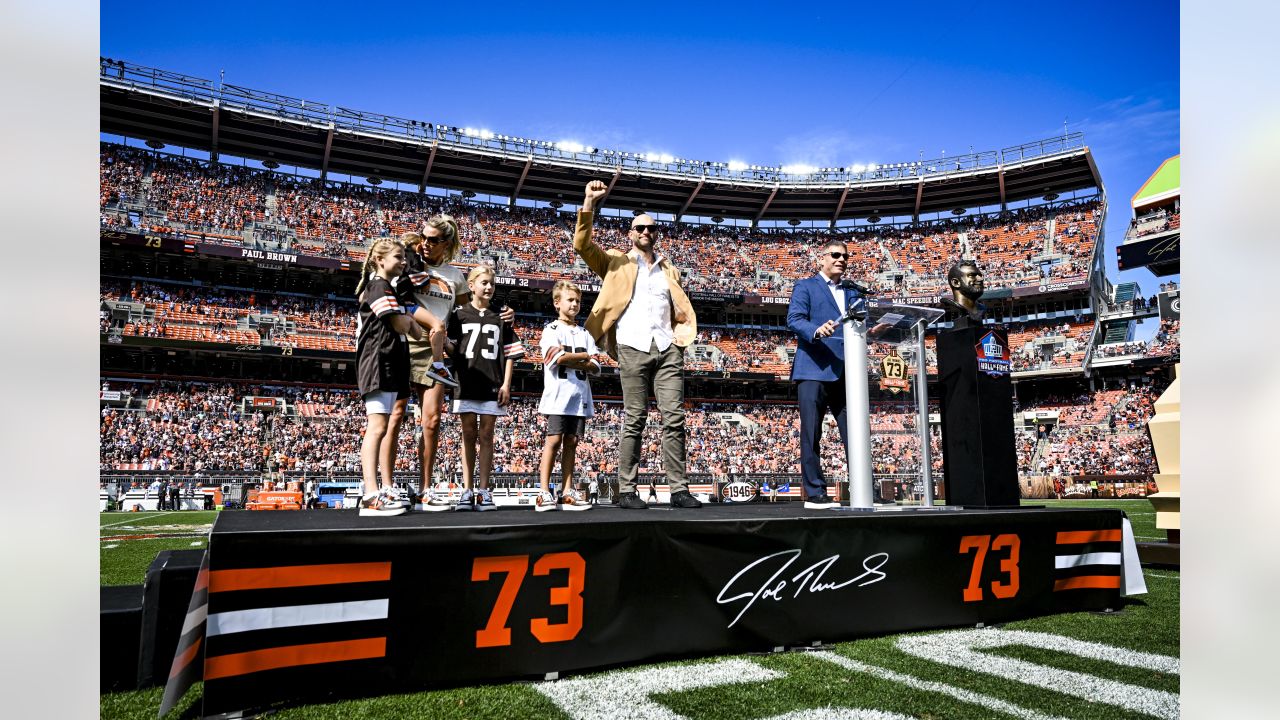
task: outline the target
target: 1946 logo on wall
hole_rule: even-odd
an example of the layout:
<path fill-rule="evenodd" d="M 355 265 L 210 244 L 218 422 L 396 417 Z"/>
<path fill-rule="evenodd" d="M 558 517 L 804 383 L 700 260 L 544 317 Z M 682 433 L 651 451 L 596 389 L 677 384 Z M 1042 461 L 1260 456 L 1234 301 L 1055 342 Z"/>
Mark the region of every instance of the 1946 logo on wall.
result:
<path fill-rule="evenodd" d="M 759 492 L 758 488 L 755 484 L 744 481 L 735 481 L 725 485 L 721 489 L 721 493 L 722 499 L 726 502 L 750 502 L 755 499 Z"/>

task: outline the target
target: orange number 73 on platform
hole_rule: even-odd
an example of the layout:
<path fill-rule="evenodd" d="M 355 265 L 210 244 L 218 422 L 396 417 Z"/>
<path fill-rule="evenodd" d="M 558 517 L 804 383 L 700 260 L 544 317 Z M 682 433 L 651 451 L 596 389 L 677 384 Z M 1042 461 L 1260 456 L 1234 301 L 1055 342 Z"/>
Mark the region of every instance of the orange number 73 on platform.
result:
<path fill-rule="evenodd" d="M 1020 589 L 1019 556 L 1020 552 L 1020 537 L 1015 534 L 1001 534 L 992 539 L 991 535 L 978 535 L 962 536 L 959 549 L 960 554 L 975 553 L 968 586 L 963 591 L 963 602 L 977 602 L 984 599 L 981 582 L 983 567 L 988 550 L 995 552 L 1007 550 L 1007 556 L 1000 559 L 1000 570 L 1006 576 L 1004 581 L 993 581 L 990 585 L 991 593 L 998 599 L 1006 599 L 1014 597 Z"/>
<path fill-rule="evenodd" d="M 583 604 L 582 593 L 584 589 L 586 562 L 577 552 L 563 552 L 544 555 L 533 564 L 534 576 L 548 575 L 552 570 L 563 569 L 568 571 L 567 585 L 551 588 L 549 599 L 551 605 L 566 606 L 566 620 L 562 623 L 552 623 L 546 618 L 531 618 L 529 631 L 541 643 L 564 642 L 575 638 L 583 626 Z M 476 632 L 476 648 L 510 646 L 511 642 L 511 628 L 506 624 L 529 565 L 530 555 L 506 556 L 474 558 L 471 576 L 473 582 L 489 581 L 494 574 L 505 574 L 500 591 L 485 627 Z"/>

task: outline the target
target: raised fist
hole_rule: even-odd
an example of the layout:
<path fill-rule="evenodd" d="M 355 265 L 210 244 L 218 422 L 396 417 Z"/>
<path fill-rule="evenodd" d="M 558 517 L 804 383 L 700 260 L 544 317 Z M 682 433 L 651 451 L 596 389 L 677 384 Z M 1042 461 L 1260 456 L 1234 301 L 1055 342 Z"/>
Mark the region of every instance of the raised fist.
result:
<path fill-rule="evenodd" d="M 587 183 L 585 190 L 585 196 L 583 206 L 583 210 L 594 210 L 597 202 L 603 199 L 607 191 L 607 185 L 602 181 L 598 180 L 594 180 Z"/>

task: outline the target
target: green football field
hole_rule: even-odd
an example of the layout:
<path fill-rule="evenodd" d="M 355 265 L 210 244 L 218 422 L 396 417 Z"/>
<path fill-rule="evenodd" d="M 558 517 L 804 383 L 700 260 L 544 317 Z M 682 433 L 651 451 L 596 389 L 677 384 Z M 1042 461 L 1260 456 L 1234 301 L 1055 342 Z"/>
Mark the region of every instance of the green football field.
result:
<path fill-rule="evenodd" d="M 659 719 L 726 720 L 739 718 L 875 720 L 965 718 L 1174 718 L 1179 716 L 1179 571 L 1147 567 L 1144 571 L 1149 593 L 1128 599 L 1120 612 L 1067 614 L 1015 622 L 994 628 L 965 628 L 863 639 L 826 646 L 816 651 L 724 656 L 628 668 L 537 683 L 519 683 L 397 695 L 286 709 L 271 715 L 282 719 L 453 718 Z M 101 519 L 101 581 L 103 585 L 142 583 L 146 568 L 159 550 L 203 547 L 216 512 L 104 513 Z M 1144 500 L 1025 501 L 1027 505 L 1114 507 L 1126 510 L 1139 542 L 1161 540 L 1150 503 Z M 156 718 L 163 688 L 101 695 L 102 718 Z M 198 716 L 198 684 L 168 717 L 189 718 Z"/>

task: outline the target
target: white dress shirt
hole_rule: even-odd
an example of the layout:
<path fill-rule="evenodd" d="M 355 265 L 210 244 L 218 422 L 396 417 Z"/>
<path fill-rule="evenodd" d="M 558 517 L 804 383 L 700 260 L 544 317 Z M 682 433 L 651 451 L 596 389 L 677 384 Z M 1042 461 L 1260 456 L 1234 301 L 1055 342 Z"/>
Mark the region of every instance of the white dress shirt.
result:
<path fill-rule="evenodd" d="M 656 343 L 657 349 L 663 353 L 674 341 L 671 317 L 671 295 L 668 280 L 662 268 L 665 258 L 659 255 L 651 267 L 646 263 L 643 256 L 637 253 L 636 260 L 638 264 L 636 281 L 631 301 L 616 324 L 616 342 L 647 354 L 652 343 Z"/>
<path fill-rule="evenodd" d="M 841 279 L 832 280 L 819 272 L 819 277 L 821 277 L 827 285 L 839 310 L 842 317 L 847 313 L 845 298 L 845 291 L 840 286 Z"/>

